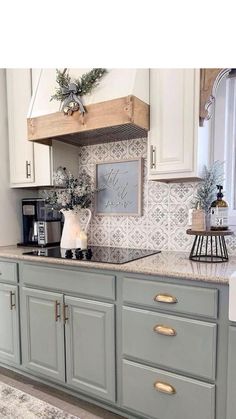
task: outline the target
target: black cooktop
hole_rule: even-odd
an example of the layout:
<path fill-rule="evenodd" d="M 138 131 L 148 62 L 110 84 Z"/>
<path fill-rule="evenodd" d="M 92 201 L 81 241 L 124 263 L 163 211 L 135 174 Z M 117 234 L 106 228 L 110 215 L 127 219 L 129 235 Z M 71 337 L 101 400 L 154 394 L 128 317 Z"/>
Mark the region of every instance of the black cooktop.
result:
<path fill-rule="evenodd" d="M 118 264 L 122 264 L 148 256 L 159 253 L 161 252 L 157 250 L 134 249 L 126 248 L 108 247 L 96 246 L 92 246 L 86 250 L 77 249 L 75 250 L 66 250 L 59 247 L 53 248 L 45 248 L 23 253 L 25 255 L 55 258 L 61 258 L 77 260 L 84 260 L 93 262 L 97 262 Z"/>

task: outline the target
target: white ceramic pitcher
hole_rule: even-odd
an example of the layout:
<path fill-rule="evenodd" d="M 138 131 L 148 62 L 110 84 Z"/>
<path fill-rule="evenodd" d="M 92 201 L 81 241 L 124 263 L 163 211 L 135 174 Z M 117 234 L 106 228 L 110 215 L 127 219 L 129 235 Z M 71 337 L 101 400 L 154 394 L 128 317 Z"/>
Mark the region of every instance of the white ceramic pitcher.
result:
<path fill-rule="evenodd" d="M 63 249 L 75 249 L 76 247 L 76 239 L 80 236 L 81 232 L 83 232 L 87 233 L 87 231 L 91 218 L 92 214 L 90 209 L 86 208 L 87 209 L 79 210 L 61 210 L 64 216 L 64 224 L 61 238 L 60 247 Z M 88 213 L 88 217 L 85 228 L 81 228 L 81 222 L 80 222 L 82 211 L 87 211 Z"/>

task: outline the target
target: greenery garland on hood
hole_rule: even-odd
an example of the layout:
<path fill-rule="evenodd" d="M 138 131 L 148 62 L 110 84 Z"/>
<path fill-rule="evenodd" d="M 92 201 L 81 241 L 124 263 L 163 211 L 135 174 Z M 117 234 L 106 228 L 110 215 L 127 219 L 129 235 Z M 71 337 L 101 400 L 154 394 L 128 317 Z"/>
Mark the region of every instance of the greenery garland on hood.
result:
<path fill-rule="evenodd" d="M 98 85 L 100 80 L 107 72 L 107 70 L 103 68 L 95 68 L 87 73 L 83 74 L 80 78 L 72 80 L 68 72 L 66 67 L 63 71 L 56 69 L 56 81 L 58 85 L 54 94 L 52 95 L 50 100 L 56 100 L 62 102 L 62 110 L 66 115 L 70 115 L 74 112 L 79 110 L 82 115 L 86 112 L 82 102 L 81 97 L 91 92 Z"/>

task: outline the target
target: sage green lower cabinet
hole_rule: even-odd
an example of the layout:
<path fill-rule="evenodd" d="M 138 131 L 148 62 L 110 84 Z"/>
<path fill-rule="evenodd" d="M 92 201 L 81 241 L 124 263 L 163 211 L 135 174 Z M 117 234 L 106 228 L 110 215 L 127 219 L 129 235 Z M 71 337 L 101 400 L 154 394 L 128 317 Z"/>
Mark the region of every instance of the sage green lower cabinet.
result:
<path fill-rule="evenodd" d="M 148 417 L 156 419 L 215 419 L 215 386 L 212 384 L 208 384 L 200 381 L 139 364 L 124 359 L 123 364 L 123 387 L 122 392 L 123 406 L 134 411 L 138 414 L 142 414 L 144 418 Z"/>
<path fill-rule="evenodd" d="M 1 261 L 0 268 L 0 364 L 38 378 L 45 383 L 102 406 L 129 419 L 236 419 L 236 325 L 230 325 L 228 319 L 228 290 L 227 285 L 170 278 L 118 271 L 91 268 L 81 264 L 67 265 L 28 261 Z"/>
<path fill-rule="evenodd" d="M 229 335 L 228 358 L 228 376 L 227 397 L 227 419 L 235 419 L 236 415 L 236 327 L 229 326 Z"/>
<path fill-rule="evenodd" d="M 22 297 L 21 306 L 22 326 L 21 330 L 22 336 L 22 357 L 24 366 L 30 370 L 48 377 L 60 382 L 65 382 L 65 376 L 64 343 L 64 326 L 61 314 L 63 303 L 63 294 L 27 288 L 23 287 L 21 297 Z"/>
<path fill-rule="evenodd" d="M 68 319 L 65 324 L 66 340 L 66 355 L 67 377 L 67 383 L 72 387 L 82 390 L 111 401 L 115 401 L 115 342 L 114 337 L 115 333 L 114 326 L 114 304 L 87 300 L 73 297 L 65 296 L 66 309 L 68 308 Z"/>
<path fill-rule="evenodd" d="M 19 365 L 20 363 L 20 347 L 19 340 L 20 342 L 19 331 L 19 319 L 18 296 L 18 287 L 13 285 L 3 284 L 1 282 L 0 287 L 0 352 L 0 359 L 3 363 L 7 363 Z"/>

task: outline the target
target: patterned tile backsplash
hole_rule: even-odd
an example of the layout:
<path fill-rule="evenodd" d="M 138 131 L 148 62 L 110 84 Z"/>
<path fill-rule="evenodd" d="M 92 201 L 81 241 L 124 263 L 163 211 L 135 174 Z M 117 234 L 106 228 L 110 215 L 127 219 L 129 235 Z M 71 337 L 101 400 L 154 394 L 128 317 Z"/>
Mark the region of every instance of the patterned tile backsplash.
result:
<path fill-rule="evenodd" d="M 93 217 L 88 231 L 89 239 L 89 244 L 94 245 L 125 247 L 181 251 L 190 251 L 191 245 L 193 237 L 186 235 L 186 231 L 188 219 L 188 211 L 191 206 L 191 202 L 197 186 L 197 182 L 171 183 L 167 184 L 154 181 L 147 181 L 147 139 L 136 139 L 96 145 L 79 147 L 79 173 L 84 172 L 88 173 L 91 177 L 93 183 L 95 186 L 95 171 L 96 163 L 106 161 L 112 161 L 140 157 L 144 157 L 143 190 L 143 214 L 141 217 L 131 216 L 97 216 L 94 211 L 94 203 L 92 206 Z M 234 236 L 228 239 L 228 252 L 236 254 L 236 238 Z"/>

